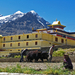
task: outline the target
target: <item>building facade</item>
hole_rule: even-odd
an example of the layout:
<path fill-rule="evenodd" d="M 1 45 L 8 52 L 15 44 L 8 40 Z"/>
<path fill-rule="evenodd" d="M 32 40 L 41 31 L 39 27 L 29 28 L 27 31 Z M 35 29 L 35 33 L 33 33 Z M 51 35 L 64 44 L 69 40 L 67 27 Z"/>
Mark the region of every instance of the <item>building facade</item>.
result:
<path fill-rule="evenodd" d="M 19 52 L 20 53 L 22 49 L 26 49 L 26 48 L 30 50 L 33 49 L 40 49 L 45 47 L 49 47 L 54 44 L 57 45 L 73 45 L 74 47 L 75 43 L 75 32 L 68 32 L 64 31 L 64 28 L 67 26 L 61 25 L 60 21 L 57 21 L 57 20 L 53 22 L 52 25 L 48 25 L 49 28 L 48 29 L 46 28 L 38 29 L 34 30 L 33 28 L 32 33 L 24 34 L 25 33 L 18 35 L 4 36 L 0 36 L 0 56 L 6 56 L 10 54 L 8 53 L 18 53 Z"/>

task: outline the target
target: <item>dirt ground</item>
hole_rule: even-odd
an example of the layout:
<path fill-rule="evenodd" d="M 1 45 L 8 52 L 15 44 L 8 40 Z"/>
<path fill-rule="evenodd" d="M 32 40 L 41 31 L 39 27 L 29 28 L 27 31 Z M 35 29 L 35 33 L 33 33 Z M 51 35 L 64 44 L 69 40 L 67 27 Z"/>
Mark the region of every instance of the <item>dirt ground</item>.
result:
<path fill-rule="evenodd" d="M 20 64 L 22 68 L 25 67 L 30 67 L 36 69 L 40 70 L 39 69 L 45 70 L 43 69 L 47 69 L 47 67 L 52 67 L 56 66 L 60 67 L 63 63 L 62 62 L 58 63 L 52 63 L 54 62 L 50 63 L 46 62 L 40 62 L 42 63 L 38 62 L 39 63 L 31 62 L 20 62 L 22 63 L 18 62 L 0 62 L 0 68 L 4 68 L 8 66 L 8 67 L 15 66 L 18 64 Z M 72 63 L 74 67 L 73 68 L 75 71 L 75 63 L 74 62 Z"/>
<path fill-rule="evenodd" d="M 0 59 L 0 62 L 19 62 L 20 60 L 20 58 L 2 58 L 4 59 Z M 62 57 L 53 57 L 52 60 L 52 62 L 63 62 L 64 58 Z M 75 56 L 69 56 L 72 62 L 75 62 Z M 47 60 L 44 60 L 44 62 L 47 62 Z M 40 61 L 41 63 L 41 60 L 37 61 L 39 62 Z M 25 62 L 25 59 L 24 60 Z"/>
<path fill-rule="evenodd" d="M 4 59 L 0 59 L 0 69 L 2 67 L 3 68 L 9 66 L 7 67 L 13 66 L 17 66 L 15 65 L 20 64 L 22 68 L 23 67 L 29 67 L 37 69 L 46 69 L 48 67 L 58 66 L 59 68 L 62 64 L 63 66 L 63 59 L 65 58 L 61 57 L 54 57 L 53 56 L 52 61 L 51 63 L 46 60 L 45 59 L 43 63 L 40 59 L 38 62 L 35 62 L 33 59 L 33 62 L 26 62 L 24 59 L 24 62 L 19 62 L 20 58 L 10 58 Z M 75 56 L 70 56 L 71 60 L 73 64 L 73 68 L 75 71 Z"/>

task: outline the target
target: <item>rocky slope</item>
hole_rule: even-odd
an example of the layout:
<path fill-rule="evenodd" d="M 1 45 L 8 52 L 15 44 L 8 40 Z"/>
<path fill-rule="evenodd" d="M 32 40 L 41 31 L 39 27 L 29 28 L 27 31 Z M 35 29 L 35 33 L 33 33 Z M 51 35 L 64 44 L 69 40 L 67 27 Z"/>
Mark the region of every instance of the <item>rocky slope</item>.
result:
<path fill-rule="evenodd" d="M 35 11 L 31 11 L 27 13 L 24 14 L 19 11 L 17 12 L 13 15 L 10 16 L 12 16 L 10 20 L 5 23 L 1 25 L 0 30 L 0 34 L 4 36 L 11 35 L 20 34 L 27 33 L 31 33 L 32 32 L 32 28 L 36 29 L 40 28 L 44 28 L 48 26 L 47 25 L 51 24 L 45 20 L 38 15 Z M 17 16 L 17 14 L 18 14 L 18 15 Z M 15 17 L 15 15 L 16 15 L 16 16 Z M 18 18 L 18 16 L 19 16 L 19 17 Z"/>

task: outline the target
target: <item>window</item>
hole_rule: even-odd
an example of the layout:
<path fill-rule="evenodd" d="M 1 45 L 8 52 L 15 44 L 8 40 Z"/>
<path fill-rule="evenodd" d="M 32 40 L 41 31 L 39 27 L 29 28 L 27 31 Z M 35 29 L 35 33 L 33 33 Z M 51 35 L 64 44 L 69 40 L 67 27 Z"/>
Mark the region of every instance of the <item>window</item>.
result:
<path fill-rule="evenodd" d="M 10 43 L 10 47 L 12 47 L 12 43 Z"/>
<path fill-rule="evenodd" d="M 5 37 L 3 39 L 5 42 Z"/>
<path fill-rule="evenodd" d="M 36 39 L 38 36 L 38 34 L 36 34 L 35 37 Z"/>
<path fill-rule="evenodd" d="M 61 43 L 64 43 L 64 41 L 65 40 L 61 39 Z"/>
<path fill-rule="evenodd" d="M 55 41 L 58 42 L 58 38 L 56 36 Z"/>
<path fill-rule="evenodd" d="M 37 45 L 37 42 L 35 42 L 35 45 Z"/>
<path fill-rule="evenodd" d="M 27 35 L 27 38 L 29 38 L 29 35 Z"/>
<path fill-rule="evenodd" d="M 11 37 L 11 41 L 13 38 L 14 37 Z"/>
<path fill-rule="evenodd" d="M 26 46 L 28 46 L 28 42 L 26 42 Z"/>
<path fill-rule="evenodd" d="M 19 39 L 22 37 L 18 36 L 18 40 Z"/>
<path fill-rule="evenodd" d="M 5 47 L 5 44 L 3 44 L 3 47 Z"/>
<path fill-rule="evenodd" d="M 18 46 L 20 46 L 20 43 L 18 43 Z"/>

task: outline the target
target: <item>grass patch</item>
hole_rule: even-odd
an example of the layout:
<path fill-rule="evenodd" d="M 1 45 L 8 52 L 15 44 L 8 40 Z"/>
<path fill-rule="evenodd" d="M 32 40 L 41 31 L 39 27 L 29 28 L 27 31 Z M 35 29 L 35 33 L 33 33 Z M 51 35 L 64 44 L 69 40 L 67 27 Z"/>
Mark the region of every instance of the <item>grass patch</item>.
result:
<path fill-rule="evenodd" d="M 61 56 L 63 56 L 65 52 L 64 50 L 57 50 L 59 51 L 54 51 L 53 54 L 54 57 Z"/>
<path fill-rule="evenodd" d="M 69 55 L 75 51 L 75 48 L 71 48 L 67 49 L 58 48 L 58 50 L 53 52 L 53 56 L 56 57 L 61 56 L 62 57 L 65 53 L 69 53 L 67 54 Z"/>
<path fill-rule="evenodd" d="M 74 69 L 73 71 L 71 71 L 67 69 L 64 70 L 62 65 L 60 68 L 56 66 L 52 68 L 48 66 L 47 65 L 47 69 L 45 70 L 37 69 L 37 70 L 32 68 L 24 67 L 26 68 L 21 68 L 21 65 L 17 64 L 16 67 L 12 67 L 0 68 L 0 72 L 5 72 L 14 73 L 18 73 L 31 74 L 55 74 L 59 75 L 64 74 L 68 74 L 66 75 L 70 74 L 73 75 L 71 74 L 75 74 L 75 73 Z"/>

